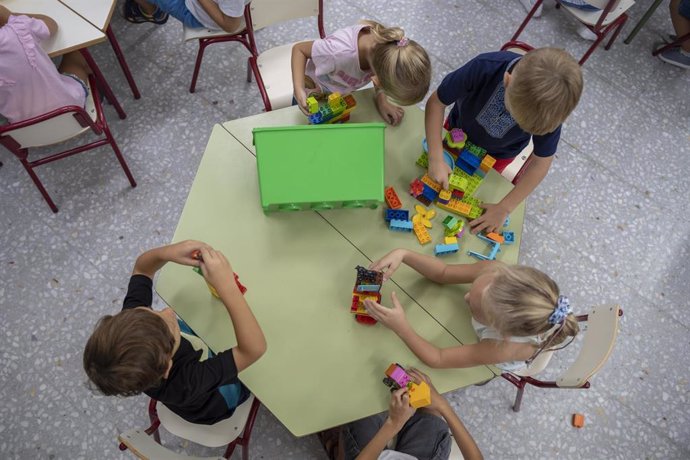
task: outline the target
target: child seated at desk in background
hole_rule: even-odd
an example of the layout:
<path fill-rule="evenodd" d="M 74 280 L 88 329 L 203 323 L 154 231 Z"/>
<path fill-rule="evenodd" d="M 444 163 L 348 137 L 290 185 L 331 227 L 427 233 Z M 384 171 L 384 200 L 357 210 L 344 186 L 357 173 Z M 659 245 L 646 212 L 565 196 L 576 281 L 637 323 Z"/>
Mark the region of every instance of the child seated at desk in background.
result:
<path fill-rule="evenodd" d="M 38 14 L 14 13 L 0 4 L 0 114 L 12 123 L 29 119 L 66 106 L 84 107 L 88 91 L 88 77 L 91 72 L 85 60 L 78 51 L 65 54 L 58 69 L 41 47 L 39 43 L 54 35 L 58 29 L 57 23 L 50 17 Z"/>
<path fill-rule="evenodd" d="M 395 126 L 401 122 L 404 112 L 402 108 L 388 102 L 387 95 L 402 105 L 413 105 L 422 100 L 428 91 L 431 77 L 431 64 L 426 51 L 416 42 L 404 36 L 404 30 L 398 27 L 386 27 L 374 21 L 361 21 L 360 24 L 341 29 L 323 39 L 296 43 L 292 49 L 292 75 L 295 101 L 302 111 L 308 116 L 307 98 L 310 93 L 319 94 L 337 92 L 348 94 L 372 82 L 375 88 L 375 104 L 382 118 L 388 123 Z"/>
<path fill-rule="evenodd" d="M 415 369 L 408 369 L 407 372 L 416 383 L 426 382 L 429 386 L 431 394 L 431 405 L 416 410 L 409 405 L 409 398 L 406 387 L 392 392 L 388 414 L 377 414 L 318 434 L 330 459 L 345 460 L 405 460 L 424 459 L 445 460 L 449 458 L 451 450 L 451 434 L 460 449 L 464 460 L 481 460 L 483 457 L 473 438 L 446 399 L 436 391 L 428 376 Z M 396 437 L 393 448 L 388 447 L 389 442 Z"/>
<path fill-rule="evenodd" d="M 129 396 L 144 393 L 157 400 L 189 422 L 209 425 L 230 417 L 236 408 L 249 397 L 249 390 L 237 379 L 237 374 L 258 360 L 266 351 L 266 342 L 262 331 L 235 281 L 232 268 L 223 254 L 198 241 L 186 241 L 143 252 L 137 259 L 121 312 L 115 315 L 106 315 L 100 319 L 86 345 L 83 358 L 84 369 L 91 380 L 104 395 Z M 181 332 L 175 312 L 169 308 L 159 311 L 152 310 L 152 277 L 169 261 L 184 265 L 199 266 L 205 279 L 215 288 L 231 319 L 237 341 L 237 346 L 213 356 L 203 342 L 189 331 Z M 201 251 L 201 261 L 193 257 L 194 251 Z"/>
<path fill-rule="evenodd" d="M 393 292 L 392 296 L 393 308 L 388 308 L 369 300 L 365 300 L 365 307 L 371 316 L 396 333 L 424 364 L 433 368 L 459 368 L 492 364 L 503 370 L 512 372 L 524 369 L 532 363 L 540 353 L 554 350 L 569 337 L 574 338 L 579 331 L 578 323 L 572 312 L 567 297 L 560 295 L 558 285 L 545 274 L 533 268 L 519 265 L 511 266 L 495 261 L 482 261 L 470 264 L 448 265 L 436 258 L 404 249 L 395 249 L 371 265 L 370 270 L 384 270 L 384 280 L 388 279 L 403 262 L 431 281 L 441 284 L 471 284 L 469 291 L 463 296 L 472 316 L 472 324 L 479 339 L 478 343 L 440 349 L 419 336 L 408 323 L 402 306 Z"/>
<path fill-rule="evenodd" d="M 163 24 L 168 21 L 168 16 L 171 15 L 180 21 L 183 25 L 193 28 L 206 28 L 214 30 L 222 30 L 229 33 L 237 32 L 243 28 L 242 20 L 245 6 L 251 0 L 125 0 L 124 9 L 124 16 L 127 21 L 134 23 L 142 23 L 149 22 L 157 24 Z"/>
<path fill-rule="evenodd" d="M 492 232 L 499 228 L 509 214 L 536 188 L 549 171 L 560 137 L 561 125 L 577 105 L 583 89 L 582 71 L 576 60 L 564 50 L 553 48 L 541 48 L 529 52 L 523 56 L 509 51 L 492 52 L 479 55 L 457 70 L 447 75 L 428 99 L 425 112 L 425 125 L 429 159 L 428 174 L 447 190 L 451 168 L 444 162 L 441 129 L 461 128 L 473 143 L 487 150 L 497 160 L 493 168 L 501 173 L 527 145 L 532 137 L 534 144 L 534 151 L 524 173 L 515 186 L 498 204 L 483 204 L 484 214 L 470 222 L 473 234 L 481 231 Z M 454 104 L 444 125 L 443 119 L 445 107 Z"/>

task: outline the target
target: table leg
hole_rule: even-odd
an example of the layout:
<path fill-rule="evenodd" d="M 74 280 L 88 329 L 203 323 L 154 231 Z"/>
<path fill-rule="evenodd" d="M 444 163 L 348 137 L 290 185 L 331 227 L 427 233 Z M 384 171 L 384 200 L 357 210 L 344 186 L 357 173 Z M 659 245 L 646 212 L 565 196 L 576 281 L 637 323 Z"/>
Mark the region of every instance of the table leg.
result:
<path fill-rule="evenodd" d="M 95 77 L 97 82 L 108 100 L 113 106 L 121 119 L 125 119 L 127 115 L 122 108 L 119 102 L 115 96 L 96 63 L 86 48 L 82 48 L 80 51 L 91 69 Z"/>
<path fill-rule="evenodd" d="M 110 25 L 109 25 L 105 31 L 112 48 L 117 58 L 121 68 L 127 80 L 131 90 L 133 94 L 134 99 L 139 99 L 141 96 L 139 91 L 124 57 L 118 42 L 114 34 Z"/>
<path fill-rule="evenodd" d="M 629 44 L 641 29 L 646 23 L 658 7 L 663 0 L 654 0 L 654 1 L 642 18 L 637 23 L 634 28 L 624 41 L 625 44 Z"/>

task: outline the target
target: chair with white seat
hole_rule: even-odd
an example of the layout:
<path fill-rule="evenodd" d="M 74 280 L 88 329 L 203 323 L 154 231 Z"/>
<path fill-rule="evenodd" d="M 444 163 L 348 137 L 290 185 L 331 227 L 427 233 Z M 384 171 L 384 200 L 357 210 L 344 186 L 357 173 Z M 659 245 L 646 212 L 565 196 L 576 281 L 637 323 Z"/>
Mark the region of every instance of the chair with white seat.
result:
<path fill-rule="evenodd" d="M 260 404 L 259 400 L 252 395 L 236 409 L 231 417 L 211 425 L 194 424 L 185 420 L 155 400 L 151 399 L 149 405 L 149 416 L 152 424 L 147 430 L 133 429 L 119 435 L 120 450 L 128 449 L 140 459 L 149 460 L 213 460 L 230 459 L 237 445 L 242 446 L 242 460 L 249 460 L 249 443 L 251 434 Z M 160 444 L 160 437 L 158 431 L 160 426 L 164 427 L 167 431 L 176 436 L 207 447 L 216 447 L 227 446 L 225 452 L 222 457 L 192 457 L 169 450 Z"/>
<path fill-rule="evenodd" d="M 613 349 L 618 332 L 619 320 L 623 313 L 622 309 L 617 305 L 602 305 L 593 308 L 588 315 L 583 315 L 576 317 L 579 322 L 587 322 L 586 330 L 580 352 L 574 363 L 555 381 L 545 381 L 539 380 L 533 377 L 543 371 L 554 352 L 546 351 L 538 355 L 531 365 L 522 371 L 514 372 L 504 372 L 500 375 L 518 388 L 513 408 L 514 412 L 519 412 L 526 383 L 541 388 L 586 389 L 590 387 L 589 379 L 598 372 L 608 359 Z"/>
<path fill-rule="evenodd" d="M 249 37 L 249 32 L 246 26 L 248 14 L 249 5 L 246 4 L 243 18 L 241 18 L 241 23 L 238 27 L 237 31 L 231 33 L 221 30 L 216 30 L 205 28 L 192 28 L 185 25 L 183 28 L 184 41 L 187 42 L 194 40 L 198 40 L 199 46 L 195 63 L 192 80 L 190 85 L 189 92 L 194 93 L 204 53 L 206 47 L 212 44 L 233 41 L 241 43 L 249 52 L 252 56 L 256 52 Z M 250 79 L 250 71 L 248 67 L 247 72 L 247 78 Z"/>
<path fill-rule="evenodd" d="M 589 48 L 580 60 L 578 64 L 583 65 L 584 63 L 609 33 L 613 31 L 613 34 L 606 45 L 604 49 L 609 50 L 628 18 L 626 11 L 635 3 L 634 0 L 587 0 L 587 3 L 599 9 L 595 11 L 586 11 L 563 4 L 560 1 L 556 0 L 556 4 L 557 8 L 562 8 L 573 16 L 576 20 L 584 25 L 597 37 Z M 511 41 L 516 41 L 537 10 L 541 7 L 543 0 L 536 0 L 534 5 L 525 18 L 511 39 Z"/>
<path fill-rule="evenodd" d="M 254 32 L 270 25 L 294 19 L 310 17 L 316 17 L 319 36 L 324 39 L 325 35 L 323 20 L 323 0 L 295 0 L 288 2 L 281 0 L 254 0 L 250 5 L 248 27 L 253 47 L 257 52 L 249 58 L 249 64 L 257 82 L 266 111 L 269 111 L 291 105 L 293 94 L 291 63 L 292 43 L 272 48 L 259 53 L 255 43 Z"/>
<path fill-rule="evenodd" d="M 54 213 L 59 212 L 57 207 L 34 171 L 35 167 L 59 160 L 107 144 L 111 146 L 132 187 L 137 185 L 108 127 L 102 108 L 94 77 L 90 76 L 88 82 L 89 94 L 86 99 L 84 108 L 76 106 L 68 106 L 59 108 L 47 113 L 22 121 L 0 126 L 0 143 L 18 158 L 49 206 Z M 81 135 L 87 131 L 106 136 L 91 143 L 53 154 L 32 161 L 28 161 L 29 149 L 57 144 Z"/>

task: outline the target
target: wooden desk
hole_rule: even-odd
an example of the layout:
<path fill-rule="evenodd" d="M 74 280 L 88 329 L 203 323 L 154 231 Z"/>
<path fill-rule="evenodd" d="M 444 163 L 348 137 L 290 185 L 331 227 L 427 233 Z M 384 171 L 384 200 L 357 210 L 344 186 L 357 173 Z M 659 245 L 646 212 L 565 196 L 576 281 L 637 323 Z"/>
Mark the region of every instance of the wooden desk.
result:
<path fill-rule="evenodd" d="M 88 51 L 88 47 L 104 41 L 107 35 L 95 27 L 65 5 L 56 0 L 0 0 L 0 3 L 14 13 L 43 14 L 50 17 L 58 23 L 58 30 L 54 36 L 41 43 L 44 50 L 50 57 L 54 57 L 78 50 L 84 57 L 108 100 L 116 110 L 122 120 L 127 116 L 99 68 Z"/>
<path fill-rule="evenodd" d="M 321 216 L 338 230 L 371 261 L 378 259 L 391 250 L 400 247 L 433 255 L 433 245 L 442 243 L 442 221 L 449 213 L 433 206 L 437 213 L 430 231 L 433 242 L 421 247 L 413 235 L 388 231 L 380 209 L 361 209 L 355 210 L 341 209 L 318 212 Z M 470 285 L 441 286 L 424 279 L 413 270 L 403 265 L 395 274 L 392 279 L 398 286 L 449 331 L 460 343 L 475 343 L 477 339 L 470 322 L 470 314 L 463 297 Z M 421 142 L 424 136 L 424 112 L 416 107 L 408 107 L 401 125 L 386 128 L 385 184 L 394 186 L 405 208 L 414 214 L 414 205 L 420 203 L 408 194 L 409 184 L 413 178 L 423 174 L 424 170 L 414 163 L 422 151 Z M 251 133 L 252 127 L 298 124 L 306 124 L 306 118 L 295 106 L 224 123 L 224 127 L 248 149 L 254 153 Z M 525 207 L 524 202 L 510 214 L 510 224 L 507 229 L 515 233 L 515 244 L 502 246 L 497 259 L 512 264 L 517 263 L 521 238 Z M 497 202 L 513 188 L 512 184 L 492 170 L 483 181 L 476 196 L 487 202 Z M 372 122 L 380 119 L 373 102 L 373 90 L 355 92 L 357 107 L 352 113 L 351 122 Z M 465 234 L 459 242 L 461 246 L 460 254 L 447 256 L 443 259 L 449 263 L 472 263 L 477 260 L 467 255 L 468 250 L 486 253 L 486 244 L 470 234 L 467 226 Z M 383 303 L 390 306 L 390 298 L 384 296 Z"/>
<path fill-rule="evenodd" d="M 110 25 L 112 15 L 117 4 L 116 0 L 58 0 L 63 4 L 94 26 L 105 33 L 117 58 L 121 68 L 126 78 L 135 99 L 140 99 L 140 93 L 136 84 L 114 33 Z"/>
<path fill-rule="evenodd" d="M 355 322 L 349 310 L 356 265 L 366 265 L 368 260 L 318 213 L 311 212 L 263 214 L 259 201 L 255 157 L 218 124 L 213 131 L 174 235 L 175 241 L 191 238 L 205 241 L 224 252 L 248 289 L 246 297 L 268 340 L 267 354 L 239 376 L 262 402 L 294 435 L 301 436 L 380 412 L 388 407 L 389 392 L 381 382 L 385 368 L 391 362 L 417 366 L 430 374 L 439 391 L 444 392 L 492 378 L 494 374 L 485 366 L 467 369 L 431 370 L 423 366 L 392 332 L 380 326 L 368 327 Z M 157 292 L 214 351 L 228 349 L 236 344 L 230 320 L 221 303 L 211 296 L 203 280 L 188 267 L 169 264 L 162 270 L 156 285 Z M 399 291 L 408 316 L 419 333 L 438 346 L 453 346 L 459 342 L 414 301 Z M 383 295 L 388 297 L 395 284 L 384 286 Z"/>

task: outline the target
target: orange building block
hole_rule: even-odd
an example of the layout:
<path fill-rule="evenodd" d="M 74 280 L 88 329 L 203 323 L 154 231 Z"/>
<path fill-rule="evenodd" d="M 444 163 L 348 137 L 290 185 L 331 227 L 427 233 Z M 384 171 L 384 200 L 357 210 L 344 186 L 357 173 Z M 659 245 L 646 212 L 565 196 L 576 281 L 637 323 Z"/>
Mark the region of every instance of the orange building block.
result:
<path fill-rule="evenodd" d="M 469 218 L 472 207 L 470 204 L 464 203 L 459 200 L 455 199 L 451 199 L 448 204 L 443 204 L 439 202 L 435 204 L 440 208 L 459 215 Z"/>
<path fill-rule="evenodd" d="M 430 388 L 426 382 L 422 382 L 419 384 L 411 383 L 408 390 L 409 400 L 409 405 L 415 408 L 419 408 L 427 406 L 431 404 L 431 397 Z"/>
<path fill-rule="evenodd" d="M 423 224 L 419 223 L 420 224 L 414 224 L 413 229 L 416 236 L 420 244 L 423 245 L 428 244 L 431 240 L 430 234 L 426 228 Z"/>
<path fill-rule="evenodd" d="M 584 426 L 585 420 L 584 416 L 583 414 L 575 413 L 572 417 L 572 425 L 577 428 L 581 428 Z"/>
<path fill-rule="evenodd" d="M 487 172 L 493 167 L 496 162 L 496 159 L 489 155 L 486 155 L 480 164 L 480 168 L 483 172 Z"/>
<path fill-rule="evenodd" d="M 433 189 L 437 192 L 440 192 L 442 187 L 440 186 L 442 185 L 431 179 L 426 173 L 421 179 L 422 182 L 427 185 Z"/>
<path fill-rule="evenodd" d="M 494 232 L 491 232 L 486 234 L 486 237 L 492 240 L 502 244 L 504 243 L 504 238 L 503 236 L 499 234 Z"/>
<path fill-rule="evenodd" d="M 386 202 L 391 209 L 398 209 L 402 208 L 402 204 L 398 196 L 393 187 L 386 187 L 384 191 L 384 195 Z"/>

